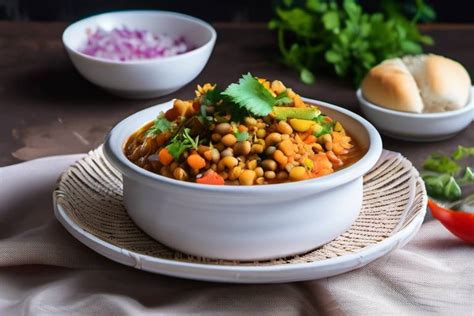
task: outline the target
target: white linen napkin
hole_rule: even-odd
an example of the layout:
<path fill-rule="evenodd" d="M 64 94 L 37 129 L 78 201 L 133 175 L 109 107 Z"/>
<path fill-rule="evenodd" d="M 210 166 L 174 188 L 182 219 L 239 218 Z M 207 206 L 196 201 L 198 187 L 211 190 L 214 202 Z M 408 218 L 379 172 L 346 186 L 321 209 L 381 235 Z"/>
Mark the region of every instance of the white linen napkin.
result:
<path fill-rule="evenodd" d="M 237 285 L 200 282 L 161 276 L 123 266 L 100 256 L 71 237 L 53 216 L 52 193 L 61 171 L 83 155 L 70 155 L 44 158 L 12 166 L 0 168 L 0 315 L 150 315 L 154 314 L 251 315 L 422 315 L 431 314 L 474 315 L 474 247 L 455 238 L 435 220 L 425 223 L 416 237 L 406 246 L 358 270 L 322 280 L 284 284 L 260 285 Z"/>

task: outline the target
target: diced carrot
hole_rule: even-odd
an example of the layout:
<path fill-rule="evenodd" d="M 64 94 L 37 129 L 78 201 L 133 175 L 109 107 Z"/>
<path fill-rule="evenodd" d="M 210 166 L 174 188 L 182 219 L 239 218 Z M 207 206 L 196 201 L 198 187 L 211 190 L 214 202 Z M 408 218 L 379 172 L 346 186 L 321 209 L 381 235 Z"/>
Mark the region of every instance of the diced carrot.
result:
<path fill-rule="evenodd" d="M 179 115 L 178 110 L 174 107 L 165 112 L 165 118 L 170 121 L 174 121 Z"/>
<path fill-rule="evenodd" d="M 202 158 L 199 154 L 195 153 L 188 156 L 187 161 L 188 165 L 193 169 L 198 170 L 203 168 L 206 166 L 206 162 L 204 158 Z"/>
<path fill-rule="evenodd" d="M 162 148 L 159 153 L 158 158 L 159 156 L 159 160 L 163 165 L 167 165 L 171 163 L 174 159 L 172 155 L 169 152 L 167 148 Z"/>
<path fill-rule="evenodd" d="M 313 135 L 309 135 L 305 138 L 304 142 L 307 144 L 310 144 L 316 142 L 317 138 Z"/>
<path fill-rule="evenodd" d="M 216 185 L 223 185 L 225 181 L 224 181 L 223 177 L 211 169 L 208 171 L 207 171 L 203 177 L 196 179 L 196 182 L 201 184 Z"/>

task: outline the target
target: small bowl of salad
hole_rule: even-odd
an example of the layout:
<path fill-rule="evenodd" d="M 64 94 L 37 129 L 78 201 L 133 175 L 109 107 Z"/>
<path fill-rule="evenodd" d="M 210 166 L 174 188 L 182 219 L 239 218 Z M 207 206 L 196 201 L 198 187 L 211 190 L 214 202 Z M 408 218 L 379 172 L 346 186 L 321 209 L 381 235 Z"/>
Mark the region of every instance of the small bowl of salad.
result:
<path fill-rule="evenodd" d="M 67 27 L 62 36 L 63 43 L 72 62 L 82 76 L 98 86 L 118 96 L 140 99 L 152 98 L 168 94 L 179 89 L 194 79 L 204 68 L 213 49 L 216 39 L 216 33 L 212 26 L 202 20 L 182 14 L 163 11 L 121 11 L 96 15 L 79 21 Z"/>
<path fill-rule="evenodd" d="M 362 177 L 375 165 L 382 151 L 382 140 L 375 128 L 361 117 L 345 109 L 322 102 L 303 98 L 278 80 L 271 81 L 246 74 L 239 81 L 222 89 L 211 82 L 197 86 L 195 96 L 189 99 L 177 99 L 145 109 L 126 118 L 111 130 L 104 145 L 105 157 L 123 174 L 124 204 L 129 215 L 141 229 L 162 243 L 186 253 L 210 258 L 244 260 L 263 260 L 306 252 L 330 241 L 346 231 L 355 221 L 362 205 L 363 191 Z"/>

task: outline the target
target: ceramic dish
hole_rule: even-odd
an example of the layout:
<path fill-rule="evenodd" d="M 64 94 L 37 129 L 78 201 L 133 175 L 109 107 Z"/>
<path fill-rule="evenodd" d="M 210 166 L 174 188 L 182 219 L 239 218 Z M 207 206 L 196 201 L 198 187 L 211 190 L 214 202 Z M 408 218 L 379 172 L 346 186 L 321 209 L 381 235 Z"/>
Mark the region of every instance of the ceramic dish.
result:
<path fill-rule="evenodd" d="M 202 70 L 206 64 L 213 49 L 216 39 L 216 32 L 208 23 L 193 17 L 177 13 L 162 11 L 122 11 L 93 16 L 79 21 L 69 26 L 64 32 L 62 37 L 64 45 L 75 67 L 86 79 L 114 94 L 129 98 L 150 98 L 168 94 L 184 86 L 196 77 Z M 185 36 L 196 48 L 188 52 L 175 56 L 143 60 L 120 62 L 101 59 L 81 53 L 78 49 L 87 39 L 86 29 L 93 30 L 99 26 L 106 30 L 124 26 L 133 29 L 145 29 L 155 33 L 165 33 L 172 36 Z"/>
<path fill-rule="evenodd" d="M 356 94 L 363 113 L 366 118 L 375 125 L 380 132 L 388 136 L 399 139 L 413 141 L 436 141 L 446 139 L 452 137 L 470 125 L 474 117 L 474 98 L 471 98 L 468 104 L 464 107 L 460 109 L 452 111 L 436 113 L 422 113 L 422 114 L 397 111 L 389 109 L 376 105 L 365 100 L 360 89 L 358 89 Z M 471 90 L 471 97 L 474 92 L 474 87 Z"/>
<path fill-rule="evenodd" d="M 363 118 L 343 108 L 314 100 L 305 99 L 303 101 L 319 105 L 323 112 L 341 123 L 363 149 L 365 153 L 362 158 L 351 165 L 332 174 L 315 179 L 296 182 L 256 186 L 206 185 L 176 180 L 152 173 L 137 166 L 127 159 L 123 152 L 123 147 L 128 137 L 143 124 L 155 118 L 157 114 L 172 107 L 172 101 L 149 108 L 134 114 L 117 124 L 109 134 L 104 145 L 105 157 L 123 174 L 124 204 L 130 216 L 140 228 L 152 237 L 170 247 L 189 254 L 211 258 L 247 260 L 260 260 L 297 254 L 324 244 L 340 235 L 350 227 L 358 216 L 362 202 L 362 176 L 375 165 L 382 151 L 382 142 L 377 130 Z"/>
<path fill-rule="evenodd" d="M 404 245 L 416 234 L 425 216 L 427 198 L 423 183 L 416 170 L 409 161 L 397 153 L 384 151 L 376 166 L 364 176 L 364 201 L 360 214 L 349 230 L 326 245 L 303 254 L 267 261 L 227 261 L 198 257 L 178 252 L 152 239 L 138 228 L 128 216 L 123 204 L 123 186 L 120 173 L 104 158 L 102 148 L 98 148 L 71 165 L 63 174 L 53 195 L 56 217 L 73 236 L 90 248 L 109 259 L 141 270 L 173 276 L 200 280 L 242 283 L 257 283 L 286 282 L 318 279 L 346 272 L 360 267 Z M 28 163 L 39 165 L 39 160 Z"/>

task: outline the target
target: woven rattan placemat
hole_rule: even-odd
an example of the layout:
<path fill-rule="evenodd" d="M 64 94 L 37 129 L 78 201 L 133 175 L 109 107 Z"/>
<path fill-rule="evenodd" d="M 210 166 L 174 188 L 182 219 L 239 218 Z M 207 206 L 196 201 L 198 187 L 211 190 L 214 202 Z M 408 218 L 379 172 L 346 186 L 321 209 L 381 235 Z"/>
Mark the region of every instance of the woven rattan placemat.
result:
<path fill-rule="evenodd" d="M 421 212 L 426 208 L 427 195 L 417 171 L 407 159 L 397 153 L 385 151 L 377 164 L 364 178 L 364 200 L 360 215 L 350 229 L 334 240 L 325 245 L 304 254 L 267 261 L 240 262 L 210 259 L 187 255 L 164 246 L 141 231 L 130 218 L 122 202 L 122 181 L 120 173 L 104 158 L 101 146 L 84 158 L 78 161 L 64 172 L 59 181 L 57 189 L 54 193 L 57 200 L 71 220 L 80 227 L 103 241 L 126 250 L 159 258 L 202 263 L 225 265 L 273 265 L 312 262 L 340 256 L 359 251 L 364 248 L 384 240 L 406 226 Z"/>

